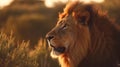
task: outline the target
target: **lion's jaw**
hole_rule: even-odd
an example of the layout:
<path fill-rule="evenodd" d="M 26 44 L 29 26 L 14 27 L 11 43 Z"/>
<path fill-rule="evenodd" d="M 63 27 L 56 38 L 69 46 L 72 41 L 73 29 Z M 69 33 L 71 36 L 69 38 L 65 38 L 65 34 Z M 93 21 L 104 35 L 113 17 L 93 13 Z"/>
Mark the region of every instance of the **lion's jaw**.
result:
<path fill-rule="evenodd" d="M 48 41 L 48 43 L 51 48 L 51 57 L 54 58 L 58 58 L 58 56 L 65 54 L 67 52 L 69 44 L 66 42 L 65 42 L 61 45 L 66 44 L 63 46 L 57 46 L 58 44 L 51 40 L 52 41 Z"/>

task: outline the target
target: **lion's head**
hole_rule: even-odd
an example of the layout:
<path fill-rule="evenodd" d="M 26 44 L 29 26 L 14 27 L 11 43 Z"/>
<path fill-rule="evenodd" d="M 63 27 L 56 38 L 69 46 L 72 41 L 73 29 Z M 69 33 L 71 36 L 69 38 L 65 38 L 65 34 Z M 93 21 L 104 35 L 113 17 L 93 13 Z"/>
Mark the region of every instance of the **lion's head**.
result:
<path fill-rule="evenodd" d="M 53 48 L 52 53 L 52 55 L 58 56 L 64 54 L 64 53 L 68 53 L 72 51 L 70 50 L 74 51 L 75 48 L 79 46 L 75 44 L 77 43 L 75 42 L 77 42 L 79 38 L 79 41 L 81 49 L 82 49 L 84 50 L 81 53 L 84 51 L 88 51 L 83 49 L 84 48 L 87 48 L 89 44 L 90 41 L 89 28 L 87 24 L 89 20 L 89 13 L 85 10 L 87 9 L 83 9 L 81 6 L 82 10 L 78 12 L 80 12 L 80 14 L 75 12 L 77 12 L 77 10 L 72 11 L 72 13 L 67 13 L 69 12 L 61 14 L 60 13 L 60 18 L 55 27 L 47 34 L 48 42 L 49 42 L 51 47 Z M 77 17 L 79 17 L 77 16 L 82 17 L 78 19 Z"/>
<path fill-rule="evenodd" d="M 88 56 L 89 53 L 92 45 L 96 44 L 96 42 L 94 43 L 90 43 L 96 41 L 98 40 L 93 37 L 99 37 L 99 40 L 104 42 L 102 39 L 103 36 L 104 38 L 104 32 L 101 32 L 102 28 L 98 26 L 98 28 L 94 28 L 94 24 L 95 25 L 103 24 L 105 22 L 109 22 L 104 18 L 104 13 L 103 13 L 99 10 L 95 6 L 90 4 L 88 5 L 86 5 L 78 3 L 74 3 L 67 5 L 65 9 L 64 8 L 64 12 L 59 15 L 59 19 L 56 25 L 46 36 L 49 44 L 52 48 L 51 55 L 53 57 L 59 58 L 59 61 L 62 66 L 63 67 L 77 67 L 83 59 Z M 102 16 L 104 22 L 101 23 L 99 23 L 100 19 L 102 18 L 99 16 Z M 94 22 L 98 22 L 98 23 L 92 23 Z M 101 31 L 96 31 L 96 30 L 100 30 Z M 93 50 L 95 49 L 97 48 L 93 48 Z M 98 18 L 99 20 L 99 21 L 97 20 Z M 98 34 L 93 34 L 96 33 Z M 100 32 L 102 33 L 99 33 Z"/>

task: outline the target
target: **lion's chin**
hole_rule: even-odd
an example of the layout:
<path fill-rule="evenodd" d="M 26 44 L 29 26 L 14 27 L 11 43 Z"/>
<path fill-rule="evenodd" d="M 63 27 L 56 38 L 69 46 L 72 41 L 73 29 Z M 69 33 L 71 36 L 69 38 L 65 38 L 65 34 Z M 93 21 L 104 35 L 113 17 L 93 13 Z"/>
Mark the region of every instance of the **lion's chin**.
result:
<path fill-rule="evenodd" d="M 52 50 L 51 53 L 51 57 L 54 58 L 59 58 L 57 57 L 61 54 L 59 52 Z"/>
<path fill-rule="evenodd" d="M 61 55 L 61 53 L 56 51 L 53 49 L 51 51 L 51 57 L 54 58 L 58 58 L 59 55 Z"/>

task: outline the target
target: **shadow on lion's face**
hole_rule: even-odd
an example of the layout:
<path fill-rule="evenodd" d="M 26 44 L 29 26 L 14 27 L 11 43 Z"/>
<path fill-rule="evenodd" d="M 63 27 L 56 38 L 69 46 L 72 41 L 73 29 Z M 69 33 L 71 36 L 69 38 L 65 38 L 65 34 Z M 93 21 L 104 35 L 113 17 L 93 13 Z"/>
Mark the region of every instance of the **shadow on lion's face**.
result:
<path fill-rule="evenodd" d="M 78 38 L 82 37 L 81 38 L 81 42 L 83 37 L 83 40 L 86 35 L 84 34 L 85 32 L 83 31 L 88 31 L 88 27 L 85 25 L 78 23 L 77 19 L 76 21 L 75 19 L 72 15 L 68 15 L 58 21 L 56 25 L 46 36 L 48 43 L 52 49 L 51 52 L 51 56 L 54 58 L 59 57 L 57 56 L 62 55 L 70 52 L 70 50 L 74 50 L 75 45 L 76 47 L 75 43 L 77 42 Z"/>

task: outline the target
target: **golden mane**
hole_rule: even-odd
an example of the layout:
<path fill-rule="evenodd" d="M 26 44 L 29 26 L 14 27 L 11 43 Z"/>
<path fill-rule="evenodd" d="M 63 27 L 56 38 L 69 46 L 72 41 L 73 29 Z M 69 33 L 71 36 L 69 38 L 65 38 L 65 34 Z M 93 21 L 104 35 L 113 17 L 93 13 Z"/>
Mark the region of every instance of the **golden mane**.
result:
<path fill-rule="evenodd" d="M 92 67 L 96 67 L 98 63 L 98 65 L 103 62 L 100 61 L 105 60 L 105 63 L 103 63 L 104 64 L 99 67 L 108 67 L 106 66 L 112 67 L 117 65 L 116 63 L 116 58 L 118 61 L 118 57 L 119 57 L 120 60 L 119 48 L 120 50 L 120 45 L 119 41 L 120 37 L 120 32 L 118 28 L 118 26 L 116 26 L 114 22 L 110 19 L 108 17 L 107 13 L 102 11 L 100 8 L 95 6 L 96 5 L 90 4 L 83 4 L 76 2 L 75 3 L 71 3 L 66 6 L 63 13 L 59 14 L 59 19 L 61 19 L 65 17 L 65 16 L 72 15 L 77 21 L 79 18 L 79 13 L 80 15 L 79 11 L 83 10 L 81 9 L 86 9 L 83 11 L 88 11 L 90 14 L 90 20 L 88 21 L 89 23 L 90 36 L 92 36 L 91 39 L 91 45 L 86 45 L 86 47 L 83 47 L 87 49 L 88 53 L 86 53 L 82 52 L 85 54 L 79 54 L 79 51 L 82 49 L 80 45 L 79 42 L 79 40 L 82 40 L 78 38 L 78 43 L 76 44 L 79 44 L 74 50 L 75 50 L 75 52 L 71 52 L 72 57 L 70 59 L 67 55 L 63 55 L 59 57 L 59 61 L 62 67 L 91 67 L 91 65 L 92 63 L 93 65 Z M 83 59 L 84 58 L 84 60 L 84 61 L 80 63 L 80 61 L 78 58 L 82 55 L 86 55 L 82 57 L 82 61 Z M 83 43 L 87 43 L 89 42 L 85 42 Z M 110 65 L 111 65 L 113 66 L 108 66 Z M 78 31 L 80 30 L 75 30 Z M 119 56 L 117 57 L 115 56 Z M 86 57 L 85 59 L 84 57 Z M 116 65 L 114 65 L 115 63 Z M 97 39 L 98 38 L 100 39 Z M 107 59 L 109 60 L 106 60 Z M 108 62 L 108 65 L 107 64 Z M 110 63 L 112 64 L 109 64 Z"/>
<path fill-rule="evenodd" d="M 120 59 L 120 38 L 120 30 L 119 26 L 108 17 L 107 13 L 101 10 L 97 5 L 91 4 L 84 4 L 77 2 L 73 2 L 75 3 L 71 3 L 67 4 L 63 12 L 64 13 L 59 14 L 59 20 L 57 24 L 46 36 L 46 37 L 48 40 L 50 46 L 52 47 L 51 54 L 52 58 L 53 56 L 57 57 L 61 66 L 62 67 L 118 67 L 117 64 L 119 63 Z"/>

